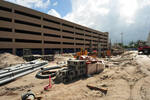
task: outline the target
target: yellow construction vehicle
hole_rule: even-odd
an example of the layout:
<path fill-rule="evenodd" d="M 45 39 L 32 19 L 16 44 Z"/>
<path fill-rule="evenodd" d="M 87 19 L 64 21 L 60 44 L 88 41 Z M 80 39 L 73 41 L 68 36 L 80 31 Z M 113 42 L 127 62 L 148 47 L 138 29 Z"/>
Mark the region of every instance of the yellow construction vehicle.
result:
<path fill-rule="evenodd" d="M 91 52 L 86 51 L 88 50 L 83 49 L 82 48 L 80 52 L 76 52 L 76 53 L 74 57 L 75 58 L 79 59 L 82 55 L 90 56 L 94 58 L 96 58 L 98 54 L 96 50 L 95 50 Z"/>
<path fill-rule="evenodd" d="M 88 55 L 88 54 L 87 50 L 81 48 L 81 51 L 80 52 L 76 52 L 76 56 L 75 54 L 74 58 L 78 58 L 82 55 Z"/>

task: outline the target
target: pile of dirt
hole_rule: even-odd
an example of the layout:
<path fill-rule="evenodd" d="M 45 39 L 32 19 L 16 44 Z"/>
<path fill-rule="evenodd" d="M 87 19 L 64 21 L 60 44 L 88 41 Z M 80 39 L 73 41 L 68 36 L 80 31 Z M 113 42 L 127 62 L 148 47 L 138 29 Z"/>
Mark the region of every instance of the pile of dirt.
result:
<path fill-rule="evenodd" d="M 25 60 L 22 58 L 9 53 L 2 53 L 4 54 L 0 54 L 0 69 L 3 68 L 9 67 L 9 66 L 17 64 L 25 63 Z"/>
<path fill-rule="evenodd" d="M 114 66 L 109 66 L 109 68 L 104 71 L 101 79 L 103 79 L 100 81 L 104 82 L 104 81 L 108 82 L 108 80 L 107 79 L 114 81 L 119 79 L 124 80 L 124 83 L 126 83 L 128 87 L 120 86 L 119 85 L 116 87 L 114 86 L 117 91 L 117 87 L 121 87 L 119 88 L 125 91 L 126 91 L 127 89 L 128 93 L 126 96 L 128 95 L 128 99 L 131 100 L 148 100 L 150 92 L 149 90 L 150 86 L 148 84 L 150 83 L 149 79 L 150 75 L 149 66 L 150 68 L 150 58 L 148 56 L 144 55 L 138 55 L 137 51 L 129 51 L 127 52 L 126 52 L 121 55 L 119 55 L 116 57 L 111 58 L 111 60 L 106 62 L 108 65 L 112 65 Z M 122 96 L 120 95 L 115 99 L 117 99 Z M 107 76 L 107 78 L 104 78 L 102 77 L 105 76 L 103 75 Z M 111 88 L 112 87 L 108 87 L 109 89 L 110 90 Z M 123 91 L 119 90 L 120 93 Z M 111 85 L 114 85 L 112 82 Z M 113 91 L 110 91 L 107 93 L 111 92 Z M 110 95 L 113 96 L 113 94 Z"/>
<path fill-rule="evenodd" d="M 54 58 L 55 60 L 53 61 L 57 63 L 58 62 L 67 62 L 67 60 L 71 59 L 75 59 L 72 54 L 58 54 L 54 56 Z"/>

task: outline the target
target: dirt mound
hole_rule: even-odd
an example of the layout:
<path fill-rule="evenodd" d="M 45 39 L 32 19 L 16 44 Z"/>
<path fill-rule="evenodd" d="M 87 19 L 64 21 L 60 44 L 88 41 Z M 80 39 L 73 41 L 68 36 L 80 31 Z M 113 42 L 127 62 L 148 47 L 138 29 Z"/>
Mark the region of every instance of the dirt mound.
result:
<path fill-rule="evenodd" d="M 2 53 L 4 54 L 0 54 L 0 68 L 4 68 L 12 65 L 23 63 L 25 63 L 25 60 L 23 58 L 13 55 L 9 53 Z"/>
<path fill-rule="evenodd" d="M 149 83 L 150 85 L 150 77 L 148 77 L 150 76 L 146 77 L 138 81 L 135 85 L 132 90 L 133 99 L 131 100 L 149 100 L 150 96 L 150 88 L 149 90 L 150 86 Z"/>

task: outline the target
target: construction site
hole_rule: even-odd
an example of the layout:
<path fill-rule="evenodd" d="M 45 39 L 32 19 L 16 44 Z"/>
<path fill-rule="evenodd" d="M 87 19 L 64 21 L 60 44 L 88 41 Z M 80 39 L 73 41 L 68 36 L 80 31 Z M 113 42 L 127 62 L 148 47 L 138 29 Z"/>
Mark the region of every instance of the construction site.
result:
<path fill-rule="evenodd" d="M 109 32 L 102 32 L 68 21 L 49 15 L 40 12 L 15 4 L 11 3 L 1 0 L 0 3 L 0 100 L 150 100 L 150 32 L 147 41 L 137 43 L 139 44 L 136 50 L 131 50 L 127 49 L 120 45 L 112 45 L 109 40 Z"/>

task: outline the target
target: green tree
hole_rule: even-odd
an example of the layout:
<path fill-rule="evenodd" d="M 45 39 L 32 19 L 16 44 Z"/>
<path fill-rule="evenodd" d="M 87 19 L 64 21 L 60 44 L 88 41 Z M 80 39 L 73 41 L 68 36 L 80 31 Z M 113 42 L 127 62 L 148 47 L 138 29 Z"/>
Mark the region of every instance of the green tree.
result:
<path fill-rule="evenodd" d="M 131 48 L 133 48 L 135 43 L 132 41 L 130 42 L 128 47 Z"/>

